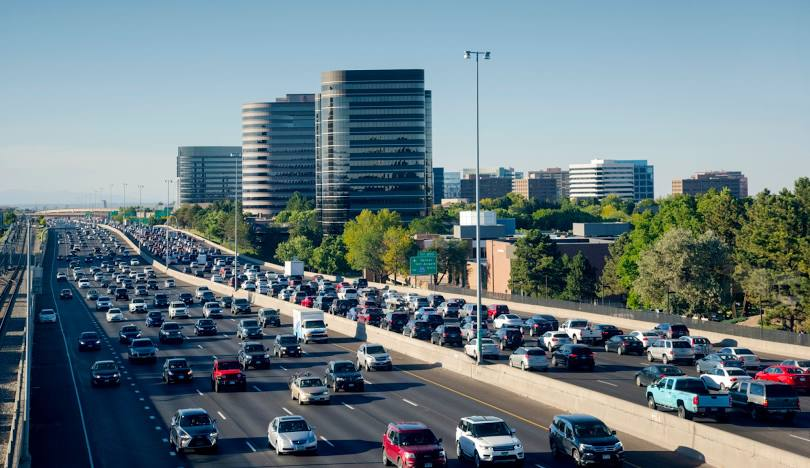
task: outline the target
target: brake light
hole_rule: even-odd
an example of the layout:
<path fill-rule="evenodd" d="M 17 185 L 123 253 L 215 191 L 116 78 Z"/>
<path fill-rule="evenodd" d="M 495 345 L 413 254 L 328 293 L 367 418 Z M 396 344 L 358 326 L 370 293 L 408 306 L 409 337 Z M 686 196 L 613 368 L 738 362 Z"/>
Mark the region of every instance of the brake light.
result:
<path fill-rule="evenodd" d="M 693 398 L 693 405 L 697 406 L 698 404 L 699 398 L 696 394 Z"/>
<path fill-rule="evenodd" d="M 767 407 L 768 405 L 768 400 L 766 399 L 764 399 L 762 403 L 762 406 Z"/>
<path fill-rule="evenodd" d="M 661 374 L 660 373 L 659 378 L 663 378 L 667 376 L 665 374 Z"/>
<path fill-rule="evenodd" d="M 731 378 L 730 379 L 731 382 L 736 382 L 737 380 L 737 378 L 735 377 L 733 377 Z"/>
<path fill-rule="evenodd" d="M 552 342 L 556 342 L 559 340 L 556 338 L 552 338 L 551 340 Z"/>
<path fill-rule="evenodd" d="M 569 354 L 569 356 L 567 357 L 571 358 L 575 358 L 578 356 L 575 354 Z"/>

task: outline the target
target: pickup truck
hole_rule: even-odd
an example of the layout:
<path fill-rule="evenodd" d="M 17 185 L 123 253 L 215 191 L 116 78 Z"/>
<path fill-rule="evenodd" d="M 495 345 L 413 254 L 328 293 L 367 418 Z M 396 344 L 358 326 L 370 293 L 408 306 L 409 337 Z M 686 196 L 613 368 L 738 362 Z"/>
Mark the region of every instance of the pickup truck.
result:
<path fill-rule="evenodd" d="M 596 343 L 601 342 L 602 336 L 600 332 L 591 328 L 587 320 L 581 319 L 571 319 L 564 322 L 560 325 L 559 330 L 567 334 L 575 344 L 578 343 Z"/>
<path fill-rule="evenodd" d="M 696 377 L 680 376 L 682 377 L 666 377 L 647 387 L 646 394 L 648 407 L 655 410 L 660 408 L 675 410 L 680 418 L 691 420 L 696 415 L 713 417 L 719 422 L 726 422 L 728 415 L 727 410 L 731 409 L 731 400 L 728 394 L 711 394 L 703 381 Z"/>

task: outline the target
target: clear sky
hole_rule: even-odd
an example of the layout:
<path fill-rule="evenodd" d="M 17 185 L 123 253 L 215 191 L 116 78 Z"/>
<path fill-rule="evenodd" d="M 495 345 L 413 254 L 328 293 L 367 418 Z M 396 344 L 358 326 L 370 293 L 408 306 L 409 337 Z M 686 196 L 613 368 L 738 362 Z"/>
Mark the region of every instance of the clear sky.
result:
<path fill-rule="evenodd" d="M 174 176 L 177 145 L 240 145 L 240 104 L 295 93 L 317 91 L 320 71 L 347 68 L 425 68 L 427 87 L 433 90 L 434 165 L 456 170 L 474 164 L 474 65 L 461 57 L 465 49 L 491 50 L 494 58 L 481 67 L 481 157 L 483 166 L 510 166 L 527 170 L 587 161 L 593 158 L 648 159 L 656 166 L 656 195 L 670 193 L 671 180 L 700 170 L 733 169 L 746 172 L 752 192 L 789 186 L 797 176 L 810 176 L 810 1 L 479 1 L 141 1 L 2 1 L 0 11 L 0 203 L 87 201 L 87 194 L 115 183 L 113 201 L 120 201 L 123 183 L 129 184 L 128 200 L 136 200 L 137 184 L 144 184 L 143 201 L 165 199 L 165 178 Z"/>

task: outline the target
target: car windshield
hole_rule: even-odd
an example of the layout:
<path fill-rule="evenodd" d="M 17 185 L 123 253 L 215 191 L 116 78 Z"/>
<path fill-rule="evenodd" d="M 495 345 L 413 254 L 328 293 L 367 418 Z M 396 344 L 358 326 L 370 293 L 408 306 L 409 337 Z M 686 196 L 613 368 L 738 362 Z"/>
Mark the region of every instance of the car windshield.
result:
<path fill-rule="evenodd" d="M 237 305 L 247 305 L 248 303 L 247 299 L 239 298 L 234 300 L 233 299 L 233 303 Z"/>
<path fill-rule="evenodd" d="M 399 434 L 400 438 L 400 445 L 403 446 L 432 445 L 437 443 L 437 440 L 434 434 L 430 430 L 424 429 L 426 430 L 403 432 Z"/>
<path fill-rule="evenodd" d="M 306 322 L 306 327 L 309 328 L 325 328 L 325 323 L 321 320 L 310 320 Z"/>
<path fill-rule="evenodd" d="M 336 363 L 334 366 L 334 372 L 340 373 L 341 372 L 355 372 L 355 367 L 353 366 L 355 365 L 350 362 L 346 362 L 342 363 Z"/>
<path fill-rule="evenodd" d="M 297 340 L 296 337 L 287 335 L 289 336 L 279 336 L 278 339 L 279 344 L 284 345 L 288 345 L 297 344 Z"/>
<path fill-rule="evenodd" d="M 254 320 L 245 320 L 242 322 L 242 326 L 245 327 L 258 327 L 258 322 Z"/>
<path fill-rule="evenodd" d="M 81 334 L 81 338 L 84 339 L 97 339 L 98 337 L 98 335 L 94 332 L 85 332 Z"/>
<path fill-rule="evenodd" d="M 252 344 L 248 345 L 245 345 L 245 348 L 244 348 L 246 352 L 260 352 L 264 351 L 264 349 L 262 345 L 258 344 Z"/>
<path fill-rule="evenodd" d="M 447 333 L 453 333 L 457 334 L 460 333 L 460 328 L 456 326 L 445 326 L 444 331 Z"/>
<path fill-rule="evenodd" d="M 169 368 L 172 369 L 183 369 L 188 368 L 188 363 L 184 360 L 171 360 L 173 361 L 169 361 Z"/>
<path fill-rule="evenodd" d="M 736 349 L 735 353 L 738 355 L 754 355 L 754 353 L 748 349 L 744 348 L 736 348 Z"/>
<path fill-rule="evenodd" d="M 797 367 L 785 367 L 784 369 L 787 374 L 803 374 L 804 372 L 803 370 Z"/>
<path fill-rule="evenodd" d="M 279 433 L 296 432 L 301 432 L 310 430 L 307 424 L 304 420 L 295 420 L 291 421 L 281 421 L 279 424 L 278 431 Z"/>
<path fill-rule="evenodd" d="M 675 366 L 659 366 L 657 371 L 663 374 L 669 376 L 679 376 L 685 373 L 679 368 Z"/>
<path fill-rule="evenodd" d="M 152 343 L 150 339 L 140 339 L 132 341 L 132 345 L 134 347 L 151 347 Z"/>
<path fill-rule="evenodd" d="M 682 348 L 684 349 L 691 348 L 691 346 L 688 342 L 684 341 L 672 341 L 672 347 L 675 348 Z"/>
<path fill-rule="evenodd" d="M 96 370 L 115 370 L 117 369 L 117 365 L 113 362 L 100 362 L 95 365 Z"/>
<path fill-rule="evenodd" d="M 279 315 L 278 311 L 274 310 L 264 310 L 263 312 L 266 317 L 274 316 L 278 316 Z"/>
<path fill-rule="evenodd" d="M 299 386 L 302 387 L 318 387 L 323 386 L 323 385 L 322 381 L 318 378 L 309 378 L 305 379 L 301 379 L 300 382 Z"/>
<path fill-rule="evenodd" d="M 184 416 L 180 419 L 180 425 L 185 427 L 202 426 L 211 425 L 211 420 L 207 414 L 197 414 Z"/>
<path fill-rule="evenodd" d="M 379 345 L 374 345 L 376 346 L 367 346 L 366 351 L 366 353 L 371 354 L 381 354 L 386 352 L 384 348 L 383 347 Z"/>
<path fill-rule="evenodd" d="M 709 340 L 705 338 L 699 337 L 701 338 L 693 338 L 692 341 L 696 344 L 710 344 Z"/>
<path fill-rule="evenodd" d="M 474 436 L 479 437 L 506 436 L 511 435 L 511 429 L 503 422 L 491 422 L 472 425 L 472 431 Z"/>
<path fill-rule="evenodd" d="M 484 345 L 494 345 L 493 339 L 485 338 L 481 340 L 481 344 Z"/>
<path fill-rule="evenodd" d="M 133 326 L 129 325 L 131 326 L 126 326 L 122 327 L 121 331 L 127 333 L 131 332 L 135 332 L 137 331 L 137 327 Z"/>
<path fill-rule="evenodd" d="M 240 365 L 238 361 L 220 361 L 218 365 L 218 369 L 221 370 L 227 370 L 240 369 Z"/>
<path fill-rule="evenodd" d="M 163 325 L 163 329 L 166 330 L 179 330 L 180 328 L 179 324 L 175 323 L 166 323 Z"/>
<path fill-rule="evenodd" d="M 574 426 L 574 431 L 577 436 L 582 437 L 594 438 L 597 437 L 608 437 L 612 435 L 610 430 L 602 422 L 593 422 L 589 423 L 579 423 Z"/>
<path fill-rule="evenodd" d="M 810 360 L 803 360 L 799 361 L 796 361 L 796 365 L 803 368 L 810 367 Z"/>
<path fill-rule="evenodd" d="M 747 374 L 744 370 L 740 369 L 735 369 L 731 368 L 733 369 L 727 369 L 727 372 L 729 376 L 746 376 Z"/>

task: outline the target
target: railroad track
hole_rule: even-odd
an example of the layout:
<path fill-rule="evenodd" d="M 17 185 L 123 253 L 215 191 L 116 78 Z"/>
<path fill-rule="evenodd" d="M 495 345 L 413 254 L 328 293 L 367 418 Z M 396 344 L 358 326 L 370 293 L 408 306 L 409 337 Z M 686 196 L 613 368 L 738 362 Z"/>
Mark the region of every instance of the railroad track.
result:
<path fill-rule="evenodd" d="M 18 223 L 17 232 L 14 242 L 14 253 L 10 254 L 8 258 L 9 264 L 7 268 L 11 269 L 10 274 L 0 294 L 0 312 L 2 315 L 0 318 L 0 335 L 2 335 L 5 329 L 6 319 L 10 314 L 14 306 L 17 295 L 23 282 L 23 274 L 25 270 L 25 247 L 26 238 L 24 229 L 22 223 Z"/>

